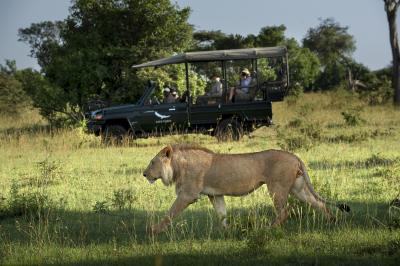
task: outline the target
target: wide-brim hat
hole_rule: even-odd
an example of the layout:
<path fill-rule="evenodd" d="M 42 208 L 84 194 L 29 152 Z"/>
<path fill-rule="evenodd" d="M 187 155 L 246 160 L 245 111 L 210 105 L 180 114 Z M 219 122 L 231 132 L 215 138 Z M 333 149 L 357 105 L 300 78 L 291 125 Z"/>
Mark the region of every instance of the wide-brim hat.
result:
<path fill-rule="evenodd" d="M 250 71 L 246 68 L 243 68 L 240 73 L 245 73 L 246 75 L 250 75 Z"/>

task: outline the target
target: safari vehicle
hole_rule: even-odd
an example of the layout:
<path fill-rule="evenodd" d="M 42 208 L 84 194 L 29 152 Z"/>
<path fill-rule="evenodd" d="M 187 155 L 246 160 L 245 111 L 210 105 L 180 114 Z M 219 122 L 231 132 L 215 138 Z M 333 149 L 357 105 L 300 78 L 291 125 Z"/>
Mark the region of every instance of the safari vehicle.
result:
<path fill-rule="evenodd" d="M 91 132 L 102 135 L 105 139 L 118 138 L 129 135 L 136 137 L 146 136 L 150 134 L 175 131 L 182 132 L 206 132 L 215 136 L 220 140 L 232 139 L 239 140 L 243 134 L 262 126 L 269 126 L 272 122 L 272 101 L 282 101 L 287 92 L 289 83 L 289 74 L 287 52 L 286 47 L 267 47 L 257 48 L 189 52 L 132 66 L 140 72 L 144 68 L 154 68 L 155 73 L 159 68 L 164 67 L 172 69 L 170 78 L 181 97 L 172 103 L 164 103 L 161 97 L 163 88 L 167 82 L 159 78 L 157 82 L 149 81 L 142 96 L 136 104 L 123 105 L 91 111 L 88 127 Z M 247 68 L 251 73 L 253 84 L 249 91 L 249 97 L 243 100 L 230 101 L 228 98 L 230 90 L 238 84 L 239 74 L 242 68 Z M 210 75 L 219 75 L 222 86 L 222 94 L 217 96 L 202 95 L 210 84 Z M 179 73 L 182 77 L 177 81 Z"/>

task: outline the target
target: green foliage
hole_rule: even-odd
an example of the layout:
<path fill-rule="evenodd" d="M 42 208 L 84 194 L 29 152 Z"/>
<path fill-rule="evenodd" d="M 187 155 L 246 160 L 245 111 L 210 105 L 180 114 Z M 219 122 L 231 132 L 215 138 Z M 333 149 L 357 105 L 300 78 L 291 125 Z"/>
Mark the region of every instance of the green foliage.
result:
<path fill-rule="evenodd" d="M 345 82 L 347 71 L 346 73 L 346 68 L 342 63 L 335 61 L 327 65 L 326 65 L 324 69 L 317 78 L 315 86 L 317 90 L 330 90 L 336 88 Z"/>
<path fill-rule="evenodd" d="M 303 41 L 303 46 L 310 49 L 312 52 L 316 53 L 321 63 L 323 70 L 316 84 L 317 89 L 331 89 L 339 85 L 346 77 L 347 71 L 346 67 L 349 68 L 345 61 L 350 58 L 352 53 L 355 49 L 355 41 L 353 36 L 348 33 L 348 27 L 343 27 L 332 18 L 328 18 L 321 21 L 317 27 L 309 29 Z"/>
<path fill-rule="evenodd" d="M 0 219 L 11 218 L 19 216 L 23 216 L 25 218 L 31 218 L 35 219 L 40 216 L 43 215 L 46 210 L 50 208 L 53 204 L 51 200 L 46 193 L 40 192 L 41 191 L 20 192 L 20 185 L 14 180 L 10 189 L 9 197 L 4 200 L 0 202 Z"/>
<path fill-rule="evenodd" d="M 266 47 L 275 46 L 283 44 L 285 38 L 284 33 L 287 28 L 283 25 L 278 26 L 266 26 L 261 28 L 258 36 L 251 34 L 244 36 L 237 34 L 230 34 L 228 35 L 220 31 L 199 31 L 194 33 L 193 36 L 195 43 L 193 49 L 196 50 L 211 50 L 234 49 L 244 48 L 259 47 Z"/>
<path fill-rule="evenodd" d="M 285 40 L 285 36 L 284 34 L 287 26 L 281 25 L 277 26 L 268 26 L 261 28 L 261 29 L 256 39 L 256 46 L 263 47 L 271 47 L 276 46 L 282 44 Z"/>
<path fill-rule="evenodd" d="M 131 65 L 184 50 L 190 45 L 192 28 L 187 22 L 190 10 L 186 8 L 180 9 L 166 0 L 158 1 L 122 0 L 105 1 L 78 0 L 71 3 L 70 14 L 66 20 L 59 22 L 45 22 L 33 24 L 28 28 L 19 30 L 20 40 L 30 43 L 32 56 L 37 58 L 48 83 L 41 86 L 38 90 L 51 92 L 48 96 L 50 104 L 44 106 L 40 96 L 35 98 L 45 117 L 54 120 L 54 112 L 69 114 L 82 120 L 85 105 L 91 98 L 96 97 L 117 103 L 134 102 L 141 94 L 143 89 L 142 82 L 136 75 L 136 71 L 131 69 Z M 55 98 L 60 102 L 54 103 Z"/>
<path fill-rule="evenodd" d="M 50 81 L 37 71 L 30 69 L 24 69 L 17 74 L 17 77 L 27 95 L 31 98 L 33 106 L 39 109 L 40 114 L 45 118 L 53 125 L 59 125 L 64 124 L 68 121 L 77 123 L 80 119 L 82 114 L 78 106 L 71 106 L 68 101 L 68 92 L 50 82 Z"/>
<path fill-rule="evenodd" d="M 107 213 L 108 209 L 109 211 L 109 206 L 107 201 L 96 201 L 94 205 L 92 207 L 94 212 L 97 213 Z"/>
<path fill-rule="evenodd" d="M 131 189 L 116 189 L 118 190 L 114 190 L 112 201 L 112 206 L 120 210 L 126 208 L 131 209 L 132 207 L 132 205 L 136 199 L 136 197 L 134 191 Z"/>
<path fill-rule="evenodd" d="M 134 140 L 134 145 L 124 145 L 119 147 L 81 146 L 76 131 L 68 128 L 51 131 L 39 131 L 35 129 L 36 119 L 28 112 L 30 124 L 23 119 L 0 120 L 0 128 L 18 127 L 15 131 L 0 130 L 0 145 L 3 155 L 0 170 L 0 204 L 2 209 L 10 210 L 11 188 L 14 182 L 18 184 L 17 196 L 28 195 L 44 211 L 20 216 L 6 214 L 0 222 L 0 264 L 11 265 L 76 265 L 114 264 L 119 265 L 153 265 L 156 259 L 164 264 L 195 265 L 267 265 L 328 264 L 361 265 L 397 265 L 399 260 L 399 236 L 400 215 L 398 201 L 388 204 L 399 198 L 400 170 L 399 111 L 387 106 L 364 106 L 361 115 L 369 118 L 364 124 L 355 127 L 347 126 L 340 113 L 362 103 L 355 94 L 347 92 L 303 93 L 296 104 L 288 107 L 286 102 L 274 103 L 274 126 L 261 128 L 235 143 L 220 143 L 210 136 L 198 134 L 186 134 Z M 185 141 L 199 144 L 219 153 L 237 154 L 279 148 L 280 137 L 277 132 L 282 129 L 290 134 L 307 135 L 307 140 L 315 141 L 310 147 L 297 149 L 296 153 L 305 163 L 315 189 L 323 197 L 347 203 L 351 208 L 349 215 L 333 211 L 338 221 L 330 223 L 317 211 L 293 197 L 289 198 L 290 216 L 285 224 L 275 229 L 268 227 L 275 217 L 272 201 L 265 185 L 246 197 L 225 197 L 228 219 L 228 229 L 222 229 L 217 216 L 207 197 L 203 196 L 180 214 L 166 233 L 157 236 L 146 233 L 152 224 L 161 220 L 168 211 L 176 196 L 173 187 L 164 187 L 159 180 L 151 186 L 141 174 L 153 156 L 168 144 Z M 49 172 L 47 185 L 37 187 L 35 182 L 25 182 Z M 313 131 L 304 128 L 311 122 L 321 127 L 320 138 L 312 139 Z M 330 142 L 328 137 L 358 135 L 358 140 Z M 39 195 L 47 196 L 48 201 L 35 201 Z M 42 162 L 48 157 L 46 166 L 39 166 L 36 162 Z M 130 207 L 130 193 L 135 199 Z M 22 202 L 32 202 L 26 198 Z"/>
<path fill-rule="evenodd" d="M 256 254 L 260 252 L 266 252 L 265 250 L 270 243 L 277 240 L 284 238 L 285 234 L 285 232 L 280 228 L 270 228 L 268 229 L 260 229 L 251 231 L 248 236 L 246 240 L 246 243 L 247 247 L 251 253 L 255 253 Z"/>
<path fill-rule="evenodd" d="M 383 76 L 379 77 L 376 74 L 372 79 L 366 88 L 361 88 L 359 91 L 361 99 L 365 101 L 370 105 L 379 105 L 387 103 L 393 99 L 394 92 L 392 86 L 392 82 L 387 76 Z"/>
<path fill-rule="evenodd" d="M 320 73 L 320 63 L 318 57 L 307 48 L 301 48 L 295 39 L 291 38 L 286 41 L 285 44 L 287 46 L 289 55 L 289 69 L 290 91 L 291 95 L 299 95 L 304 89 L 308 90 L 312 89 L 315 82 L 317 78 Z"/>
<path fill-rule="evenodd" d="M 342 116 L 345 121 L 346 125 L 351 126 L 357 126 L 362 124 L 366 122 L 365 121 L 363 118 L 362 119 L 360 114 L 361 110 L 357 109 L 351 109 L 353 110 L 343 111 L 341 113 Z"/>
<path fill-rule="evenodd" d="M 343 57 L 350 56 L 355 49 L 355 41 L 353 36 L 348 33 L 348 27 L 343 27 L 331 17 L 326 19 L 322 20 L 318 26 L 314 28 L 310 28 L 307 33 L 305 38 L 303 39 L 303 43 L 304 47 L 309 49 L 317 54 L 322 64 L 322 65 L 326 66 L 333 62 L 337 61 Z"/>
<path fill-rule="evenodd" d="M 24 109 L 23 107 L 29 104 L 29 99 L 24 90 L 20 82 L 16 79 L 16 75 L 17 71 L 15 61 L 6 60 L 6 65 L 4 66 L 0 64 L 0 113 L 9 116 L 14 116 L 19 115 L 20 111 Z"/>

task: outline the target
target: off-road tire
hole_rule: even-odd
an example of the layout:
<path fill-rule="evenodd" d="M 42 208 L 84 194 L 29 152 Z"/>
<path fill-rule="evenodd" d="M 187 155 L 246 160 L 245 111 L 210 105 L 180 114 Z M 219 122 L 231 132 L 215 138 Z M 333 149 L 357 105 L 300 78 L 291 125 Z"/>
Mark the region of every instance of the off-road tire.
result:
<path fill-rule="evenodd" d="M 102 135 L 103 142 L 108 145 L 121 145 L 123 142 L 128 136 L 128 130 L 126 130 L 123 126 L 119 125 L 107 125 Z"/>
<path fill-rule="evenodd" d="M 231 118 L 230 118 L 222 120 L 217 126 L 216 129 L 215 136 L 218 140 L 222 142 L 227 141 L 239 141 L 243 135 L 243 126 L 237 119 Z"/>

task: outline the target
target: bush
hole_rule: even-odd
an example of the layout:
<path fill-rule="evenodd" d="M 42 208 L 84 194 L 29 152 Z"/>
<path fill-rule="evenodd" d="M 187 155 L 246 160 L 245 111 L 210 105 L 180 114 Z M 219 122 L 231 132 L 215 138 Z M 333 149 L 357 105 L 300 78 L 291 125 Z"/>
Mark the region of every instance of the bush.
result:
<path fill-rule="evenodd" d="M 27 218 L 36 218 L 40 216 L 53 205 L 52 201 L 49 198 L 45 193 L 41 193 L 37 191 L 31 192 L 20 193 L 18 183 L 14 182 L 11 187 L 10 192 L 10 197 L 7 199 L 3 199 L 0 203 L 0 219 L 10 218 L 19 216 L 23 216 Z"/>
<path fill-rule="evenodd" d="M 273 228 L 271 229 L 265 229 L 255 230 L 249 233 L 246 243 L 247 244 L 247 248 L 252 252 L 257 253 L 262 250 L 266 248 L 269 243 L 275 240 L 278 240 L 284 237 L 284 232 L 279 228 Z"/>
<path fill-rule="evenodd" d="M 352 110 L 346 111 L 342 111 L 341 114 L 343 118 L 345 121 L 346 125 L 351 126 L 357 126 L 365 123 L 366 122 L 363 118 L 362 119 L 360 114 L 361 110 L 354 109 Z"/>
<path fill-rule="evenodd" d="M 370 105 L 377 105 L 386 103 L 393 99 L 393 89 L 391 85 L 391 82 L 389 78 L 385 76 L 380 77 L 382 78 L 375 78 L 372 83 L 372 85 L 365 89 L 361 91 L 360 92 L 360 98 L 366 102 Z"/>
<path fill-rule="evenodd" d="M 296 119 L 290 121 L 285 128 L 279 128 L 277 129 L 279 139 L 278 144 L 282 149 L 290 151 L 294 151 L 300 149 L 308 149 L 312 147 L 314 143 L 315 143 L 321 139 L 322 129 L 319 124 L 298 118 L 294 118 Z M 304 106 L 299 111 L 303 117 L 306 117 L 308 113 L 312 111 L 312 107 L 308 106 Z"/>
<path fill-rule="evenodd" d="M 28 97 L 25 93 L 20 82 L 10 75 L 6 75 L 0 71 L 0 113 L 4 114 L 8 116 L 12 116 L 19 115 L 21 109 L 29 102 Z"/>
<path fill-rule="evenodd" d="M 119 190 L 114 190 L 114 194 L 112 200 L 112 205 L 120 210 L 126 208 L 126 207 L 130 209 L 133 203 L 136 199 L 132 190 L 130 189 L 117 189 Z"/>

